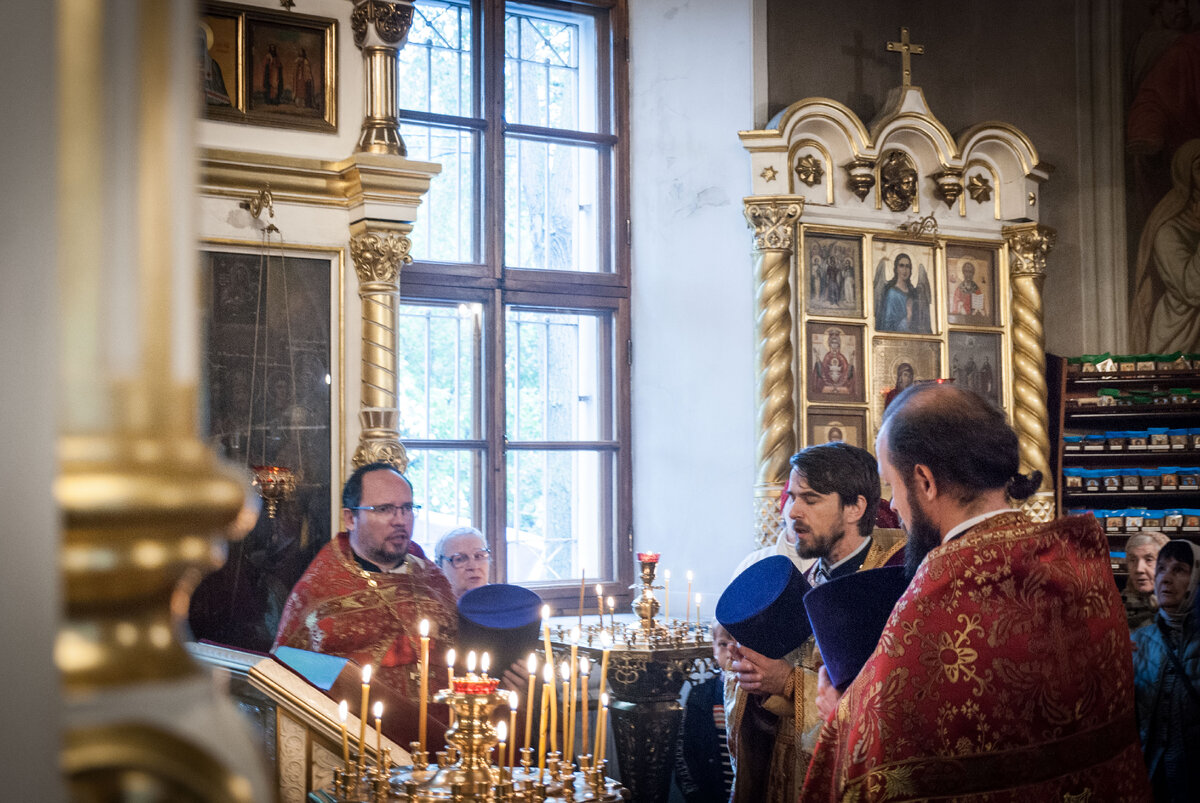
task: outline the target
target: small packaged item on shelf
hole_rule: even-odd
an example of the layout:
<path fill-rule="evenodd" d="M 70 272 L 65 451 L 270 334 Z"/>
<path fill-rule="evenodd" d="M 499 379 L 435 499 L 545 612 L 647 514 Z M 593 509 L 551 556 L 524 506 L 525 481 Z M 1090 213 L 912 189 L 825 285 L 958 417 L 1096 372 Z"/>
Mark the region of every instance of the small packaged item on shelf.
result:
<path fill-rule="evenodd" d="M 1106 446 L 1109 451 L 1125 451 L 1128 441 L 1128 437 L 1126 431 L 1106 431 L 1105 436 Z"/>
<path fill-rule="evenodd" d="M 1103 434 L 1095 433 L 1083 436 L 1083 451 L 1105 451 L 1107 444 L 1107 440 Z"/>
<path fill-rule="evenodd" d="M 1083 469 L 1081 473 L 1083 485 L 1085 492 L 1098 492 L 1102 490 L 1103 477 L 1106 472 L 1102 469 L 1097 469 L 1093 470 L 1087 469 Z"/>
<path fill-rule="evenodd" d="M 1117 370 L 1121 372 L 1134 372 L 1138 369 L 1136 356 L 1131 355 L 1119 355 L 1112 358 L 1117 365 Z"/>
<path fill-rule="evenodd" d="M 1171 404 L 1179 405 L 1182 404 L 1191 404 L 1196 398 L 1190 388 L 1171 388 L 1169 391 L 1169 400 Z"/>
<path fill-rule="evenodd" d="M 1156 354 L 1143 354 L 1135 356 L 1136 364 L 1136 370 L 1140 373 L 1146 372 L 1151 373 L 1155 371 L 1157 367 Z"/>
<path fill-rule="evenodd" d="M 1098 518 L 1103 514 L 1102 522 L 1103 521 L 1106 532 L 1119 532 L 1124 529 L 1125 523 L 1124 512 L 1120 510 L 1107 510 L 1103 511 L 1095 511 Z"/>
<path fill-rule="evenodd" d="M 1200 467 L 1179 467 L 1176 471 L 1178 483 L 1178 490 L 1187 492 L 1195 492 L 1200 489 Z"/>
<path fill-rule="evenodd" d="M 1165 517 L 1165 511 L 1161 510 L 1145 510 L 1143 513 L 1143 530 L 1162 530 Z"/>
<path fill-rule="evenodd" d="M 1189 532 L 1196 531 L 1200 531 L 1200 509 L 1182 509 L 1183 522 L 1180 530 Z"/>
<path fill-rule="evenodd" d="M 1145 431 L 1128 431 L 1127 436 L 1128 449 L 1132 451 L 1137 450 L 1147 450 L 1149 442 L 1149 433 Z"/>
<path fill-rule="evenodd" d="M 1164 427 L 1152 427 L 1147 430 L 1149 437 L 1149 450 L 1167 450 L 1170 448 L 1168 432 L 1168 428 Z"/>
<path fill-rule="evenodd" d="M 1171 428 L 1167 431 L 1169 446 L 1172 451 L 1186 450 L 1188 447 L 1188 430 L 1185 428 Z"/>
<path fill-rule="evenodd" d="M 1160 490 L 1161 480 L 1160 468 L 1144 468 L 1138 470 L 1141 476 L 1141 490 L 1144 492 Z"/>
<path fill-rule="evenodd" d="M 1158 469 L 1160 477 L 1160 488 L 1164 491 L 1174 491 L 1178 489 L 1178 475 L 1179 467 L 1161 467 Z"/>
<path fill-rule="evenodd" d="M 1067 452 L 1077 452 L 1082 450 L 1084 436 L 1080 435 L 1063 435 L 1063 449 Z M 1186 443 L 1186 429 L 1185 431 L 1185 445 Z"/>
<path fill-rule="evenodd" d="M 1164 532 L 1177 532 L 1182 528 L 1183 522 L 1183 511 L 1179 509 L 1169 509 L 1164 511 L 1164 516 L 1161 528 Z"/>
<path fill-rule="evenodd" d="M 1190 444 L 1190 448 L 1193 450 L 1200 451 L 1200 427 L 1188 428 L 1188 436 Z"/>
<path fill-rule="evenodd" d="M 1113 406 L 1121 403 L 1121 393 L 1119 389 L 1113 388 L 1102 388 L 1097 391 L 1096 397 L 1098 406 Z"/>
<path fill-rule="evenodd" d="M 1191 363 L 1184 357 L 1183 353 L 1178 351 L 1171 354 L 1158 355 L 1158 370 L 1163 371 L 1187 371 L 1191 369 Z"/>
<path fill-rule="evenodd" d="M 1121 511 L 1124 517 L 1124 529 L 1129 532 L 1133 532 L 1140 531 L 1143 527 L 1145 513 L 1145 509 L 1135 508 L 1132 508 Z"/>
<path fill-rule="evenodd" d="M 1121 490 L 1122 486 L 1122 475 L 1119 469 L 1114 468 L 1110 469 L 1100 469 L 1101 475 L 1102 487 L 1104 492 L 1116 492 Z"/>
<path fill-rule="evenodd" d="M 1082 373 L 1098 373 L 1101 369 L 1100 364 L 1111 363 L 1109 354 L 1084 355 L 1080 356 Z M 1113 370 L 1109 368 L 1106 370 Z"/>
<path fill-rule="evenodd" d="M 1070 357 L 1066 358 L 1066 373 L 1071 376 L 1077 375 L 1083 371 L 1084 357 L 1080 356 L 1076 357 Z"/>
<path fill-rule="evenodd" d="M 1062 470 L 1065 488 L 1070 491 L 1078 491 L 1083 489 L 1083 468 L 1067 467 Z"/>
<path fill-rule="evenodd" d="M 1121 483 L 1120 490 L 1128 492 L 1138 492 L 1141 488 L 1141 475 L 1137 468 L 1128 467 L 1121 470 Z"/>

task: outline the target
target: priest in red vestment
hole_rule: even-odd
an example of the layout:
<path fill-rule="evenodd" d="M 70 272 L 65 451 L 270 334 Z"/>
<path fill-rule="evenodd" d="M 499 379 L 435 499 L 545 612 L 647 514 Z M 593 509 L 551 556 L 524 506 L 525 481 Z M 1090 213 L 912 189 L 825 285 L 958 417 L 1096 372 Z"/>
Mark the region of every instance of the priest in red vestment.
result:
<path fill-rule="evenodd" d="M 405 698 L 418 699 L 421 620 L 428 620 L 430 627 L 430 677 L 443 678 L 446 651 L 455 644 L 457 625 L 456 602 L 447 580 L 411 540 L 416 509 L 410 483 L 391 464 L 375 463 L 359 467 L 347 481 L 343 491 L 343 520 L 345 529 L 320 551 L 293 589 L 283 612 L 274 646 L 284 645 L 351 658 L 360 665 L 373 664 L 375 677 Z"/>
<path fill-rule="evenodd" d="M 1150 792 L 1136 732 L 1130 642 L 1123 606 L 1111 573 L 1105 536 L 1091 516 L 1036 523 L 1010 507 L 1009 498 L 1024 499 L 1038 489 L 1040 474 L 1019 474 L 1018 442 L 1003 413 L 975 393 L 950 385 L 929 384 L 908 388 L 887 408 L 876 444 L 881 478 L 892 487 L 892 504 L 908 532 L 907 562 L 913 580 L 892 611 L 875 651 L 841 698 L 824 677 L 819 691 L 827 713 L 801 795 L 801 801 L 910 801 L 936 799 L 971 801 L 1150 801 Z"/>

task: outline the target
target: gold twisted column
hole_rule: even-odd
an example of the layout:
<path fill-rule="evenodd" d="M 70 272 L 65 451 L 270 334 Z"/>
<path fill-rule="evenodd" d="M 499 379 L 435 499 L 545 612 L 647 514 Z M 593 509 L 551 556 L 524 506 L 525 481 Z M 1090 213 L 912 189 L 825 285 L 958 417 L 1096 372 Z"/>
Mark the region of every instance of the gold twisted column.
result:
<path fill-rule="evenodd" d="M 1003 235 L 1009 248 L 1012 292 L 1013 382 L 1013 406 L 1014 424 L 1020 441 L 1021 471 L 1042 471 L 1043 479 L 1041 488 L 1024 503 L 1023 507 L 1034 520 L 1047 521 L 1055 517 L 1053 479 L 1049 463 L 1050 450 L 1048 424 L 1042 289 L 1045 277 L 1046 256 L 1056 243 L 1056 234 L 1053 229 L 1033 223 L 1004 227 Z"/>
<path fill-rule="evenodd" d="M 364 60 L 364 119 L 356 151 L 406 156 L 407 151 L 399 131 L 396 74 L 399 49 L 405 44 L 413 18 L 413 4 L 408 0 L 357 0 L 351 15 L 351 26 L 356 44 L 362 52 Z"/>
<path fill-rule="evenodd" d="M 803 212 L 804 198 L 792 196 L 757 196 L 744 199 L 744 215 L 755 233 L 756 333 L 758 416 L 759 437 L 756 453 L 758 468 L 755 490 L 756 545 L 764 546 L 774 542 L 780 522 L 777 505 L 780 492 L 785 487 L 790 471 L 789 459 L 796 450 L 793 358 L 790 274 L 795 226 Z"/>
<path fill-rule="evenodd" d="M 353 459 L 355 468 L 373 462 L 391 462 L 403 473 L 408 465 L 407 453 L 399 440 L 399 416 L 397 394 L 397 335 L 400 292 L 400 273 L 403 265 L 412 261 L 409 251 L 411 243 L 406 234 L 412 228 L 401 223 L 389 228 L 371 227 L 361 222 L 352 226 L 351 253 L 357 273 L 362 310 L 361 416 L 362 432 Z"/>

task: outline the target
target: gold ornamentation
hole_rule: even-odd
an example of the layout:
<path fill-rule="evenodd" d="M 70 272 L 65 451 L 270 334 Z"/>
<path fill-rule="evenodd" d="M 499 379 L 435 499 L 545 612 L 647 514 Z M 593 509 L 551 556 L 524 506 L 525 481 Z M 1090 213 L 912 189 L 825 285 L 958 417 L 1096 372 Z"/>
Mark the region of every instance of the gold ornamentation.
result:
<path fill-rule="evenodd" d="M 1088 788 L 1077 794 L 1064 794 L 1063 803 L 1089 803 L 1092 797 L 1092 790 Z"/>
<path fill-rule="evenodd" d="M 391 2 L 387 0 L 366 0 L 357 4 L 351 14 L 351 25 L 356 45 L 361 48 L 365 44 L 368 34 L 368 29 L 373 26 L 380 40 L 390 45 L 397 45 L 402 41 L 408 32 L 413 19 L 414 12 L 411 2 Z"/>
<path fill-rule="evenodd" d="M 754 548 L 760 548 L 772 546 L 778 537 L 781 521 L 779 509 L 779 496 L 786 486 L 786 482 L 772 482 L 759 485 L 755 489 L 754 512 L 756 526 Z"/>
<path fill-rule="evenodd" d="M 886 154 L 880 170 L 884 204 L 893 212 L 905 211 L 911 208 L 916 197 L 918 173 L 910 156 L 903 151 L 893 150 Z"/>
<path fill-rule="evenodd" d="M 914 237 L 927 238 L 936 238 L 938 231 L 938 222 L 933 213 L 930 214 L 916 220 L 901 224 L 899 228 Z"/>
<path fill-rule="evenodd" d="M 1055 507 L 1054 494 L 1047 491 L 1040 491 L 1025 500 L 1021 505 L 1021 510 L 1032 520 L 1038 522 L 1047 522 L 1055 519 Z"/>
<path fill-rule="evenodd" d="M 794 198 L 781 197 L 766 199 L 746 199 L 744 213 L 747 223 L 755 229 L 755 250 L 780 249 L 791 251 L 793 242 L 794 226 L 802 214 L 804 205 L 804 198 Z"/>
<path fill-rule="evenodd" d="M 798 178 L 807 185 L 811 187 L 821 183 L 824 172 L 820 160 L 810 155 L 804 155 L 798 160 L 795 169 Z"/>
<path fill-rule="evenodd" d="M 876 161 L 863 157 L 857 157 L 842 167 L 848 173 L 848 182 L 852 191 L 861 201 L 867 196 L 876 183 L 874 172 Z"/>
<path fill-rule="evenodd" d="M 354 262 L 359 281 L 363 283 L 398 283 L 401 267 L 412 262 L 410 254 L 411 242 L 406 236 L 388 233 L 384 234 L 370 232 L 351 238 L 351 255 Z"/>
<path fill-rule="evenodd" d="M 1033 223 L 1005 227 L 1002 231 L 1009 249 L 1012 281 L 1013 408 L 1014 427 L 1019 436 L 1022 472 L 1042 471 L 1044 488 L 1050 480 L 1048 418 L 1046 399 L 1045 363 L 1042 286 L 1045 278 L 1046 256 L 1057 240 L 1054 229 Z"/>
<path fill-rule="evenodd" d="M 947 207 L 952 207 L 963 192 L 962 170 L 949 168 L 938 173 L 933 176 L 936 186 L 936 194 L 946 203 Z"/>
<path fill-rule="evenodd" d="M 992 196 L 992 186 L 988 177 L 981 173 L 970 176 L 968 180 L 967 191 L 972 200 L 978 203 L 984 203 L 990 201 Z"/>
<path fill-rule="evenodd" d="M 910 44 L 908 27 L 902 27 L 900 42 L 887 42 L 887 50 L 891 52 L 900 52 L 902 57 L 902 86 L 906 88 L 911 86 L 911 55 L 919 55 L 924 54 L 924 45 Z"/>
<path fill-rule="evenodd" d="M 295 491 L 296 483 L 295 473 L 289 468 L 278 466 L 266 466 L 259 465 L 250 467 L 253 473 L 252 485 L 266 504 L 266 511 L 269 519 L 276 518 L 279 502 L 283 501 Z"/>
<path fill-rule="evenodd" d="M 767 182 L 771 182 L 775 180 L 778 172 L 773 166 L 768 166 L 763 169 L 759 176 Z"/>

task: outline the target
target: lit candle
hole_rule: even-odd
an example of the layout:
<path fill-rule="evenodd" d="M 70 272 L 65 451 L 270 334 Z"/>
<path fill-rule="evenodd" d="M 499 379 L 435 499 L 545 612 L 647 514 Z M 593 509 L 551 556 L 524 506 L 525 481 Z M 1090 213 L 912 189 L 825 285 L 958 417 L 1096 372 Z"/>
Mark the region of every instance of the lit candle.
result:
<path fill-rule="evenodd" d="M 357 774 L 360 779 L 363 773 L 365 754 L 365 731 L 369 708 L 369 691 L 372 672 L 372 664 L 367 664 L 362 671 L 360 719 L 360 730 L 358 744 L 358 755 Z"/>
<path fill-rule="evenodd" d="M 586 572 L 581 569 L 581 580 L 579 596 L 578 615 L 578 626 L 582 629 L 582 615 L 584 606 L 586 579 Z"/>
<path fill-rule="evenodd" d="M 580 684 L 580 693 L 582 713 L 581 736 L 582 740 L 581 753 L 585 755 L 588 754 L 589 736 L 588 732 L 589 726 L 588 706 L 590 698 L 588 684 L 588 680 L 590 669 L 590 660 L 585 656 L 580 658 L 580 665 L 579 670 L 581 679 Z"/>
<path fill-rule="evenodd" d="M 570 709 L 570 698 L 569 693 L 571 670 L 568 662 L 564 661 L 560 666 L 560 675 L 562 682 L 562 704 L 563 718 L 562 725 L 563 747 L 563 759 L 569 762 L 571 746 L 569 739 L 569 726 L 568 717 Z"/>
<path fill-rule="evenodd" d="M 546 740 L 548 725 L 549 699 L 553 696 L 552 689 L 553 676 L 551 667 L 548 663 L 543 666 L 543 677 L 544 681 L 542 690 L 539 723 L 538 763 L 539 783 L 543 777 L 546 751 Z"/>
<path fill-rule="evenodd" d="M 501 721 L 496 724 L 496 731 L 499 743 L 497 749 L 497 763 L 499 774 L 499 781 L 503 784 L 504 778 L 504 763 L 503 759 L 508 735 L 508 730 L 505 722 Z"/>
<path fill-rule="evenodd" d="M 686 607 L 685 614 L 685 626 L 690 620 L 691 589 L 693 577 L 693 573 L 690 569 L 686 574 L 687 584 L 687 592 L 685 598 Z"/>
<path fill-rule="evenodd" d="M 604 758 L 607 736 L 606 728 L 609 699 L 608 694 L 600 694 L 599 703 L 599 709 L 597 717 L 596 758 L 595 766 L 599 767 Z"/>
<path fill-rule="evenodd" d="M 604 611 L 602 594 L 603 590 L 601 584 L 597 583 L 595 586 L 599 618 L 599 624 L 600 628 L 603 628 L 603 615 Z"/>
<path fill-rule="evenodd" d="M 447 651 L 446 662 L 447 660 L 448 689 L 453 690 L 454 686 L 454 668 L 456 660 L 456 650 L 452 648 Z M 452 704 L 449 708 L 449 725 L 452 729 L 456 723 L 456 712 Z"/>
<path fill-rule="evenodd" d="M 601 635 L 602 654 L 600 683 L 598 700 L 607 699 L 606 692 L 607 669 L 609 657 L 609 653 L 613 643 L 613 639 L 610 631 L 603 631 Z M 596 733 L 594 741 L 596 753 L 600 752 L 602 735 L 601 731 L 602 725 L 598 710 L 597 718 Z"/>
<path fill-rule="evenodd" d="M 545 665 L 552 667 L 553 663 L 553 653 L 551 644 L 549 623 L 551 612 L 550 605 L 544 605 L 542 609 L 543 634 Z M 551 753 L 557 749 L 557 740 L 554 728 L 550 728 L 550 747 Z M 549 705 L 552 719 L 556 714 L 556 707 L 553 693 Z M 553 668 L 550 669 L 551 682 L 553 684 Z"/>
<path fill-rule="evenodd" d="M 515 766 L 515 745 L 517 740 L 516 728 L 517 712 L 519 704 L 519 696 L 516 691 L 509 691 L 509 698 L 510 715 L 509 724 L 509 728 L 510 736 L 508 760 L 509 770 L 509 778 L 512 779 Z"/>
<path fill-rule="evenodd" d="M 695 596 L 696 610 L 696 626 L 697 632 L 700 628 L 700 622 L 701 618 L 700 616 L 701 594 L 697 593 Z"/>
<path fill-rule="evenodd" d="M 381 720 L 383 709 L 383 705 L 382 701 L 377 701 L 374 705 L 374 715 L 376 735 L 377 760 L 381 772 L 387 771 L 382 762 L 383 757 L 382 746 Z"/>
<path fill-rule="evenodd" d="M 525 735 L 523 747 L 527 749 L 530 747 L 530 743 L 532 736 L 532 726 L 533 704 L 535 692 L 535 683 L 537 667 L 537 661 L 535 653 L 531 653 L 527 661 L 528 679 L 527 699 L 528 705 L 526 712 L 525 729 Z"/>
<path fill-rule="evenodd" d="M 422 619 L 419 626 L 421 646 L 419 673 L 419 750 L 424 755 L 426 748 L 427 720 L 428 697 L 427 690 L 428 683 L 429 641 L 430 626 L 428 619 Z"/>
<path fill-rule="evenodd" d="M 575 742 L 576 693 L 577 687 L 578 651 L 578 644 L 581 634 L 579 628 L 574 628 L 570 634 L 571 647 L 570 652 L 570 664 L 569 705 L 566 718 L 568 725 L 567 731 L 568 737 L 563 751 L 568 760 L 573 754 Z"/>
<path fill-rule="evenodd" d="M 467 656 L 466 665 L 468 674 L 468 678 L 474 673 L 477 663 L 477 657 L 475 651 L 469 651 Z"/>
<path fill-rule="evenodd" d="M 670 569 L 664 571 L 664 580 L 665 584 L 664 593 L 664 621 L 669 620 L 669 604 L 670 598 L 669 594 L 670 578 Z"/>
<path fill-rule="evenodd" d="M 481 672 L 486 679 L 490 666 L 490 653 L 484 652 L 481 656 L 480 660 Z"/>
<path fill-rule="evenodd" d="M 348 702 L 344 700 L 340 702 L 338 710 L 341 727 L 342 744 L 343 748 L 344 770 L 347 774 L 351 771 L 348 736 L 347 724 L 348 712 Z"/>
<path fill-rule="evenodd" d="M 547 663 L 544 668 L 546 678 L 550 688 L 549 704 L 550 716 L 549 736 L 550 748 L 550 752 L 557 752 L 557 695 L 554 680 L 554 670 L 552 665 Z"/>
<path fill-rule="evenodd" d="M 615 632 L 615 601 L 614 597 L 610 596 L 607 599 L 608 607 L 610 615 L 610 626 Z"/>

